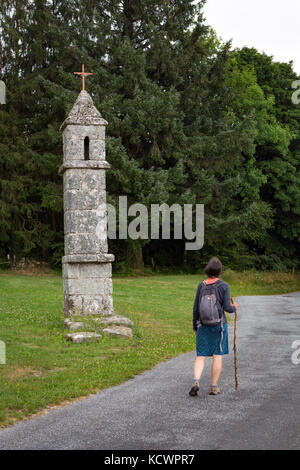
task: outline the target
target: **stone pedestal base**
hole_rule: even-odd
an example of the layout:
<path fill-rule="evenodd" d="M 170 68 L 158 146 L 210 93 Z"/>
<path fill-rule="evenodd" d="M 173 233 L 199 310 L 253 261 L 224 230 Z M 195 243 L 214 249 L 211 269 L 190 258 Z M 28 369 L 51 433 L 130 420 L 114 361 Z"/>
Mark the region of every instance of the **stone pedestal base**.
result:
<path fill-rule="evenodd" d="M 80 316 L 93 315 L 103 316 L 113 315 L 112 283 L 111 274 L 111 260 L 113 260 L 113 255 L 92 255 L 87 262 L 87 255 L 73 255 L 63 257 L 63 309 L 65 316 L 70 318 L 75 315 L 82 315 Z"/>

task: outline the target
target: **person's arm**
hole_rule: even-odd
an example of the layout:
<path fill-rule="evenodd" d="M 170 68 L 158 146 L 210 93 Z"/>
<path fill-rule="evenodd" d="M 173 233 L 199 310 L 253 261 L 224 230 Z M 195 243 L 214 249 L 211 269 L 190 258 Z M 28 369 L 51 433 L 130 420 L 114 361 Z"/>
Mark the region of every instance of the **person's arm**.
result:
<path fill-rule="evenodd" d="M 199 315 L 199 299 L 202 282 L 198 286 L 196 293 L 193 310 L 193 329 L 196 333 L 197 329 L 197 323 Z"/>
<path fill-rule="evenodd" d="M 236 307 L 233 305 L 231 305 L 230 289 L 229 285 L 225 285 L 224 288 L 224 294 L 223 305 L 224 311 L 226 311 L 228 313 L 235 313 L 236 311 Z"/>

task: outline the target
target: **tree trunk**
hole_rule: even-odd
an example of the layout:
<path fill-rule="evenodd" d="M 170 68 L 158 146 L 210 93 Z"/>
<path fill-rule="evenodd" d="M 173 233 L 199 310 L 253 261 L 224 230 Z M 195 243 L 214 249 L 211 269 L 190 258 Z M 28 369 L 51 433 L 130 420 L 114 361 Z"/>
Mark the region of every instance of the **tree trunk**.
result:
<path fill-rule="evenodd" d="M 131 39 L 133 38 L 134 32 L 134 28 L 133 24 L 134 18 L 133 19 L 134 13 L 134 8 L 132 4 L 132 0 L 125 0 L 123 5 L 124 19 L 124 35 L 125 35 Z"/>
<path fill-rule="evenodd" d="M 143 258 L 142 245 L 139 241 L 131 242 L 129 240 L 127 248 L 127 261 L 128 267 L 129 267 L 135 270 L 142 271 L 144 270 L 144 263 Z"/>
<path fill-rule="evenodd" d="M 187 254 L 186 247 L 186 243 L 184 242 L 183 260 L 183 266 L 185 270 L 187 267 Z"/>

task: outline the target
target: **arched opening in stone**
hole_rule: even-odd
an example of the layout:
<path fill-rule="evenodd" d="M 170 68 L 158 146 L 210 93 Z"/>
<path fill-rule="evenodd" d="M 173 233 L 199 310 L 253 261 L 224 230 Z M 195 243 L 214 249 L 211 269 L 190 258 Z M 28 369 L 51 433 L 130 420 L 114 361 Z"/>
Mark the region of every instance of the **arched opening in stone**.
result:
<path fill-rule="evenodd" d="M 89 160 L 89 137 L 85 137 L 84 142 L 84 160 Z"/>

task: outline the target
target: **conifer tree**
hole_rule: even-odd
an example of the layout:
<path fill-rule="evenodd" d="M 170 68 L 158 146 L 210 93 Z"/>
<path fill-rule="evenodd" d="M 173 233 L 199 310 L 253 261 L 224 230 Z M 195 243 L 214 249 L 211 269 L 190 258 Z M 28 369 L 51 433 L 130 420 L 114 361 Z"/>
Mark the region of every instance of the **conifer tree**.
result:
<path fill-rule="evenodd" d="M 205 203 L 205 248 L 199 252 L 186 255 L 183 242 L 164 242 L 144 240 L 110 241 L 119 263 L 142 269 L 144 259 L 149 263 L 151 258 L 169 265 L 185 262 L 197 269 L 211 253 L 218 254 L 231 266 L 263 265 L 264 256 L 270 260 L 280 250 L 291 263 L 299 248 L 299 155 L 299 109 L 290 103 L 291 81 L 296 78 L 290 64 L 276 64 L 268 57 L 246 49 L 232 53 L 229 44 L 221 44 L 212 29 L 207 26 L 201 13 L 204 1 L 180 0 L 34 0 L 2 0 L 0 15 L 0 63 L 7 88 L 7 104 L 0 107 L 0 256 L 32 257 L 59 264 L 63 250 L 62 180 L 57 171 L 62 161 L 62 140 L 59 128 L 81 89 L 80 82 L 73 72 L 80 70 L 82 62 L 94 75 L 89 78 L 88 89 L 97 107 L 109 124 L 107 131 L 107 159 L 112 165 L 108 175 L 109 201 L 117 205 L 119 195 L 127 195 L 129 204 L 139 201 L 149 208 L 151 203 Z"/>

